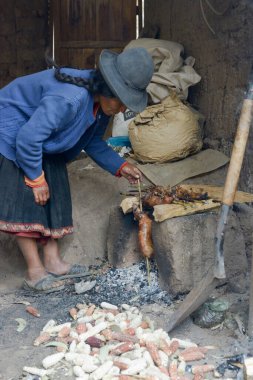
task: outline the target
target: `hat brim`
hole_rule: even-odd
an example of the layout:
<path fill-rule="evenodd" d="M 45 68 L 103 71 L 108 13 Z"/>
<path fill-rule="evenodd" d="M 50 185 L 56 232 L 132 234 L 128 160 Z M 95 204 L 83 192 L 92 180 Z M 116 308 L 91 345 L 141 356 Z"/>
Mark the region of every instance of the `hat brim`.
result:
<path fill-rule="evenodd" d="M 99 68 L 102 75 L 107 84 L 111 90 L 120 101 L 129 109 L 134 112 L 139 113 L 143 111 L 147 107 L 148 96 L 146 90 L 137 90 L 128 86 L 122 79 L 117 69 L 116 64 L 116 60 L 119 53 L 112 52 L 104 49 L 100 55 L 99 62 Z"/>

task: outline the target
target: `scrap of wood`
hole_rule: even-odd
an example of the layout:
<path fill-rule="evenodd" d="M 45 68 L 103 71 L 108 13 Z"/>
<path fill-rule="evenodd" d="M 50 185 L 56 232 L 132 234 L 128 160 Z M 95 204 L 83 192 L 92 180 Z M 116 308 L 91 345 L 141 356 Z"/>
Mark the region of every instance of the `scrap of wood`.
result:
<path fill-rule="evenodd" d="M 121 207 L 124 214 L 126 214 L 132 212 L 133 205 L 136 204 L 138 205 L 139 203 L 139 198 L 134 196 L 130 197 L 128 197 L 122 200 L 120 207 Z"/>
<path fill-rule="evenodd" d="M 153 215 L 156 222 L 161 222 L 167 219 L 182 216 L 208 211 L 219 208 L 220 206 L 220 202 L 214 201 L 211 199 L 203 201 L 199 201 L 184 203 L 183 205 L 179 204 L 167 204 L 154 206 L 154 210 Z"/>
<path fill-rule="evenodd" d="M 244 363 L 244 371 L 243 369 L 244 375 L 244 379 L 247 380 L 253 380 L 253 358 L 251 357 L 247 358 L 245 358 Z"/>
<path fill-rule="evenodd" d="M 180 188 L 181 187 L 187 190 L 191 190 L 195 192 L 206 193 L 207 191 L 209 199 L 213 199 L 218 201 L 222 201 L 222 199 L 224 187 L 220 187 L 216 186 L 200 184 L 180 184 Z M 241 191 L 237 191 L 235 197 L 234 202 L 237 203 L 248 203 L 253 202 L 253 194 Z"/>
<path fill-rule="evenodd" d="M 163 205 L 155 206 L 154 216 L 166 209 L 167 205 L 168 211 L 170 216 L 168 218 L 179 216 L 188 215 L 197 212 L 208 210 L 219 207 L 219 203 L 212 204 L 212 200 L 220 202 L 222 201 L 223 191 L 223 187 L 201 184 L 182 184 L 179 186 L 189 191 L 191 190 L 198 193 L 208 193 L 210 204 L 206 202 L 204 208 L 202 207 L 194 212 L 189 212 L 194 210 L 191 208 L 194 202 L 186 203 L 184 207 L 180 205 L 175 204 Z M 138 197 L 132 196 L 133 197 L 128 197 L 123 200 L 120 205 L 124 214 L 132 212 L 133 204 L 139 204 L 139 200 Z M 235 196 L 234 203 L 248 203 L 253 202 L 253 194 L 241 191 L 237 191 Z M 162 211 L 158 211 L 159 206 Z M 187 213 L 183 213 L 183 210 L 187 211 Z M 201 205 L 198 203 L 199 207 Z"/>

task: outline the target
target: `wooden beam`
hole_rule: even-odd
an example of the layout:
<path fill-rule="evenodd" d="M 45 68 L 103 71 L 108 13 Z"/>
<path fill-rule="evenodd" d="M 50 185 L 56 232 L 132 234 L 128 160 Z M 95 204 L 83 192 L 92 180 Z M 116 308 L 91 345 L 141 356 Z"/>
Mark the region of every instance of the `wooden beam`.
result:
<path fill-rule="evenodd" d="M 124 48 L 129 41 L 87 41 L 83 40 L 85 41 L 59 41 L 58 46 L 58 48 Z"/>

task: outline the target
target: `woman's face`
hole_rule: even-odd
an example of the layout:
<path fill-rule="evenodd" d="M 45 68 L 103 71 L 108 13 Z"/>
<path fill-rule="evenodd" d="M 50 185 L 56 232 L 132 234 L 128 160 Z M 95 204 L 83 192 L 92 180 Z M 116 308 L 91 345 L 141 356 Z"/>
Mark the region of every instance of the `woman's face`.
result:
<path fill-rule="evenodd" d="M 120 112 L 125 112 L 126 108 L 127 108 L 119 99 L 115 98 L 107 98 L 101 95 L 99 97 L 99 102 L 102 109 L 104 113 L 108 116 L 112 116 Z"/>

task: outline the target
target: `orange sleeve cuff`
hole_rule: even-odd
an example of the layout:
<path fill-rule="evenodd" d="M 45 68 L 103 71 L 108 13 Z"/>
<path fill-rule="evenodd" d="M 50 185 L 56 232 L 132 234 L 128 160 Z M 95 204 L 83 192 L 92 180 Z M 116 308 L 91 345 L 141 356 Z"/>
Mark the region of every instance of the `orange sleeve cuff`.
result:
<path fill-rule="evenodd" d="M 127 161 L 123 163 L 117 171 L 115 175 L 115 176 L 120 177 L 121 177 L 121 173 L 120 173 L 123 167 L 127 165 L 129 163 Z"/>
<path fill-rule="evenodd" d="M 42 171 L 42 173 L 39 177 L 34 180 L 31 180 L 25 176 L 24 178 L 25 180 L 25 184 L 30 187 L 35 188 L 35 187 L 39 187 L 43 186 L 46 182 L 44 174 L 44 171 Z"/>

